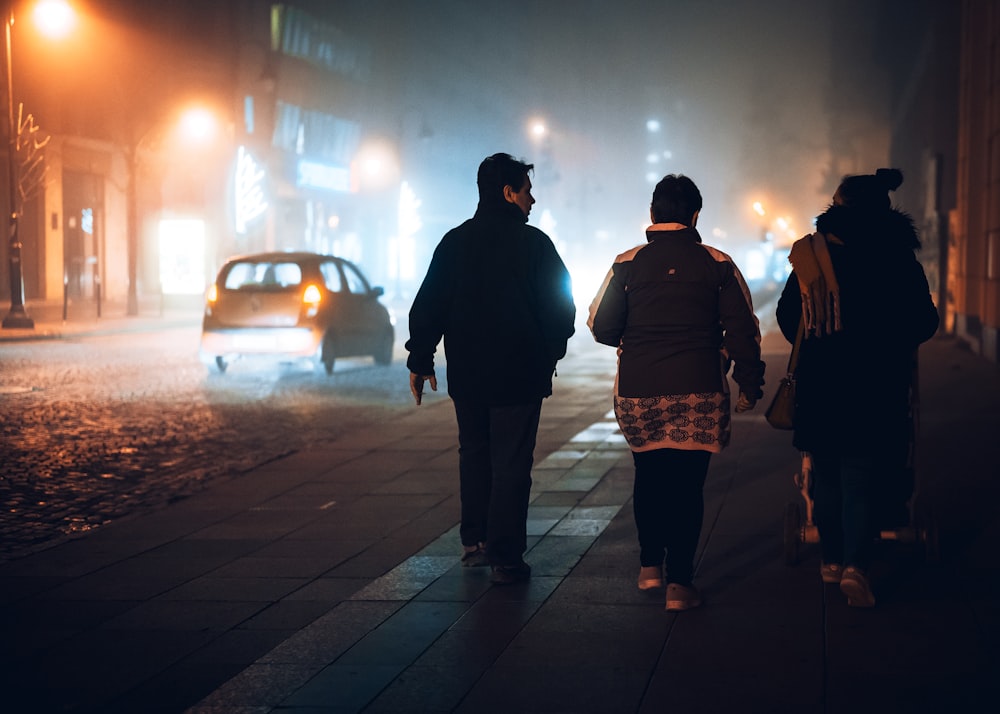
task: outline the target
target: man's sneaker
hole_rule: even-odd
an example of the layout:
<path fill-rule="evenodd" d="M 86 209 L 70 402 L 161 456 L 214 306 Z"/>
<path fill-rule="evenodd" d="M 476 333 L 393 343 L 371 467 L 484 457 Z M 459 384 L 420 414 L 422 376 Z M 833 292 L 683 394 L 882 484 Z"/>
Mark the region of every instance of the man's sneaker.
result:
<path fill-rule="evenodd" d="M 661 588 L 663 587 L 662 566 L 641 566 L 638 578 L 638 590 L 643 591 Z"/>
<path fill-rule="evenodd" d="M 695 608 L 701 605 L 702 601 L 700 593 L 693 585 L 687 586 L 676 583 L 671 583 L 667 585 L 666 598 L 666 611 L 671 612 L 682 611 Z"/>
<path fill-rule="evenodd" d="M 820 570 L 821 579 L 825 583 L 837 583 L 841 582 L 843 571 L 843 566 L 838 563 L 821 563 Z"/>
<path fill-rule="evenodd" d="M 849 565 L 843 572 L 840 582 L 840 589 L 847 597 L 849 606 L 856 607 L 869 608 L 875 606 L 875 599 L 868 579 L 862 571 L 855 567 Z"/>
<path fill-rule="evenodd" d="M 526 581 L 530 578 L 531 570 L 530 566 L 523 561 L 515 565 L 506 566 L 496 565 L 492 566 L 491 578 L 491 582 L 498 585 L 504 585 L 517 583 Z"/>
<path fill-rule="evenodd" d="M 463 546 L 463 553 L 461 557 L 461 563 L 463 567 L 479 567 L 489 565 L 489 562 L 484 544 L 480 543 L 473 546 Z"/>

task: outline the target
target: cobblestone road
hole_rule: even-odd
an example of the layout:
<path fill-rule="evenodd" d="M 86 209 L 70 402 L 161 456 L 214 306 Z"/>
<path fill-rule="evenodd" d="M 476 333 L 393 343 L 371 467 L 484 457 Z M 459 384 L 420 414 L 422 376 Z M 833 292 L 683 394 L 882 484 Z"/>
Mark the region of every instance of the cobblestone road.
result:
<path fill-rule="evenodd" d="M 197 360 L 198 329 L 183 327 L 148 333 L 2 344 L 0 352 L 0 562 L 78 532 L 89 530 L 125 515 L 150 509 L 195 492 L 211 479 L 236 474 L 312 443 L 332 439 L 345 429 L 365 422 L 376 424 L 411 406 L 405 366 L 399 353 L 392 367 L 375 367 L 370 359 L 341 360 L 332 376 L 313 371 L 306 365 L 277 366 L 237 363 L 223 375 L 210 371 Z"/>

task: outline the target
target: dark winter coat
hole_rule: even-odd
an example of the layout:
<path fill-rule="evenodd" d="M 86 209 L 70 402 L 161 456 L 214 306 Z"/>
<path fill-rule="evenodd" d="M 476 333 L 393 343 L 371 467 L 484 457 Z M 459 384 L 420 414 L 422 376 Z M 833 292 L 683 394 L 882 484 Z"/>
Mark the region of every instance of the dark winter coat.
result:
<path fill-rule="evenodd" d="M 733 360 L 733 376 L 741 391 L 753 399 L 760 398 L 765 366 L 761 358 L 759 329 L 748 288 L 734 263 L 725 253 L 703 244 L 696 228 L 670 230 L 656 224 L 647 230 L 647 243 L 619 255 L 590 308 L 589 326 L 597 342 L 620 348 L 614 403 L 616 416 L 633 452 L 662 448 L 719 451 L 728 444 L 730 433 L 730 404 L 726 371 Z"/>
<path fill-rule="evenodd" d="M 526 217 L 518 206 L 506 202 L 480 203 L 474 217 L 448 232 L 436 248 L 430 266 L 409 313 L 408 368 L 419 375 L 434 375 L 434 352 L 443 336 L 447 368 L 447 381 L 449 396 L 495 406 L 529 403 L 550 395 L 556 362 L 565 355 L 568 340 L 574 331 L 575 310 L 569 273 L 548 236 L 528 224 Z"/>
<path fill-rule="evenodd" d="M 829 250 L 840 291 L 842 331 L 803 340 L 797 371 L 797 411 L 793 443 L 799 450 L 832 452 L 847 455 L 888 457 L 902 464 L 911 435 L 909 413 L 911 384 L 918 346 L 935 334 L 939 320 L 924 272 L 913 251 L 920 245 L 911 217 L 894 209 L 868 213 L 854 207 L 833 205 L 817 219 L 817 232 L 838 238 L 842 245 L 830 239 Z M 798 278 L 793 270 L 777 304 L 777 320 L 786 340 L 794 341 L 802 310 Z"/>
<path fill-rule="evenodd" d="M 723 374 L 720 369 L 720 351 L 724 349 L 735 362 L 734 379 L 749 397 L 760 398 L 765 364 L 760 360 L 760 334 L 747 288 L 733 261 L 725 254 L 702 243 L 696 228 L 677 230 L 647 230 L 647 243 L 617 257 L 612 270 L 591 307 L 590 326 L 597 342 L 622 348 L 617 389 L 620 396 L 639 397 L 722 391 Z"/>

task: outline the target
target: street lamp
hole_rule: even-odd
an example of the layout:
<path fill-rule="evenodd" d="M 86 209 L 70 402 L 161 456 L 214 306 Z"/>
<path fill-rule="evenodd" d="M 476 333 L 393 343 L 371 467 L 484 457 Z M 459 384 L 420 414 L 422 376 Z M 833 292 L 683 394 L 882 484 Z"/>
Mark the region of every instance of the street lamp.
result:
<path fill-rule="evenodd" d="M 5 51 L 4 55 L 6 76 L 9 200 L 9 271 L 11 302 L 10 310 L 2 322 L 2 328 L 34 328 L 34 322 L 27 313 L 24 306 L 24 286 L 21 254 L 22 250 L 18 229 L 19 215 L 18 174 L 17 157 L 19 133 L 20 129 L 15 121 L 14 103 L 11 38 L 14 21 L 13 2 L 8 5 L 5 23 Z M 45 20 L 41 24 L 51 32 L 59 33 L 66 30 L 72 23 L 72 10 L 63 0 L 47 0 L 37 5 L 35 15 L 36 21 Z"/>
<path fill-rule="evenodd" d="M 5 61 L 8 108 L 7 124 L 8 142 L 9 222 L 8 236 L 9 240 L 9 272 L 11 303 L 10 310 L 2 322 L 2 328 L 34 328 L 34 322 L 27 314 L 24 305 L 24 289 L 21 259 L 21 245 L 18 234 L 17 157 L 17 129 L 14 118 L 14 107 L 11 50 L 11 32 L 14 19 L 11 7 L 5 22 Z"/>

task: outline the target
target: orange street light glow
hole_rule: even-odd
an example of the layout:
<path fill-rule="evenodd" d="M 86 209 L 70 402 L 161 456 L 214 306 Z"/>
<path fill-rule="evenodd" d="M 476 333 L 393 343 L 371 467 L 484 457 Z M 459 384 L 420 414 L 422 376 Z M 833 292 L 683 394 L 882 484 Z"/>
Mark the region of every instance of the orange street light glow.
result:
<path fill-rule="evenodd" d="M 72 7 L 64 0 L 42 0 L 35 5 L 33 12 L 33 19 L 36 26 L 43 34 L 52 39 L 61 39 L 67 36 L 73 29 L 76 23 L 76 14 Z"/>
<path fill-rule="evenodd" d="M 181 117 L 180 126 L 183 137 L 195 143 L 201 143 L 205 142 L 213 137 L 217 128 L 216 118 L 209 109 L 199 108 L 193 108 L 186 111 Z"/>

